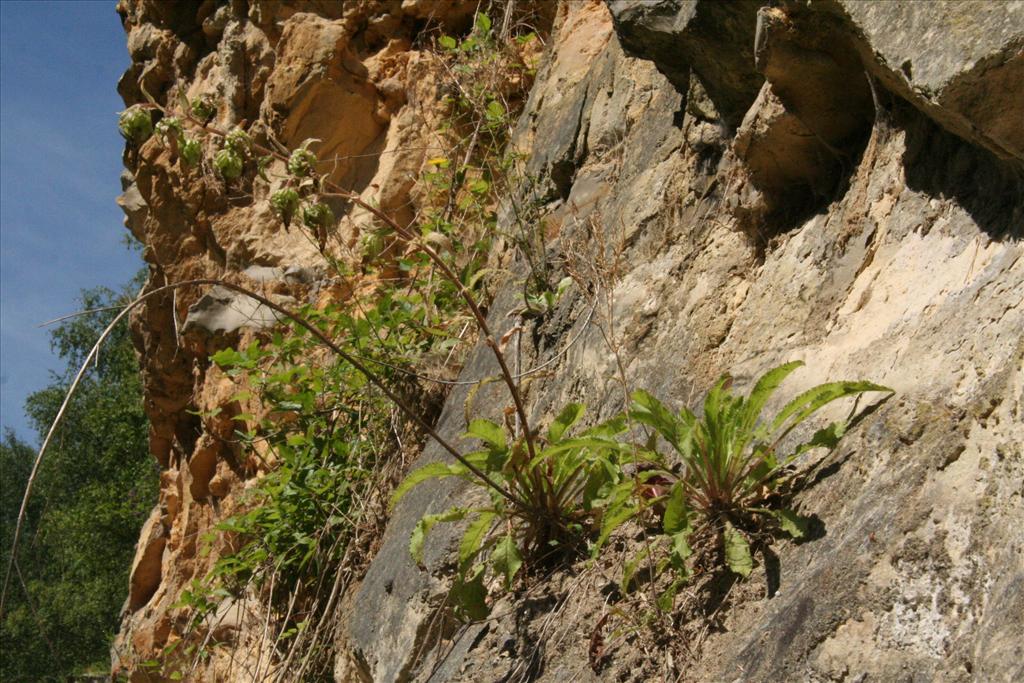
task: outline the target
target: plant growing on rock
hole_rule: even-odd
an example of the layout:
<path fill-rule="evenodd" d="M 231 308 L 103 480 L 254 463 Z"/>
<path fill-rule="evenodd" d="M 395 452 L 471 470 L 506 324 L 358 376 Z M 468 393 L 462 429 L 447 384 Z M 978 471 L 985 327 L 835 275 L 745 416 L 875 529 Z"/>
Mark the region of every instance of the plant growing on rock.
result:
<path fill-rule="evenodd" d="M 119 116 L 118 126 L 120 134 L 131 144 L 137 146 L 143 143 L 153 134 L 154 128 L 150 110 L 136 104 L 122 112 Z"/>
<path fill-rule="evenodd" d="M 866 381 L 839 381 L 819 385 L 796 396 L 771 419 L 762 415 L 765 405 L 784 379 L 804 363 L 797 361 L 778 366 L 761 376 L 747 397 L 731 394 L 731 377 L 723 376 L 709 392 L 700 417 L 685 407 L 675 414 L 647 392 L 635 391 L 629 417 L 654 429 L 673 449 L 678 460 L 679 474 L 668 468 L 661 470 L 663 497 L 662 531 L 670 542 L 670 563 L 685 575 L 685 561 L 690 553 L 690 537 L 701 525 L 713 531 L 729 569 L 746 578 L 753 566 L 748 535 L 781 532 L 798 539 L 805 535 L 808 521 L 785 506 L 784 486 L 792 479 L 790 465 L 801 455 L 814 448 L 834 448 L 847 429 L 848 420 L 835 422 L 815 432 L 809 440 L 780 453 L 784 440 L 817 411 L 833 401 L 870 392 L 892 393 L 892 389 Z M 612 518 L 626 520 L 638 509 L 636 500 L 624 500 L 611 513 Z"/>
<path fill-rule="evenodd" d="M 191 166 L 197 166 L 202 159 L 202 144 L 200 140 L 188 135 L 183 135 L 179 151 L 180 156 L 186 165 Z"/>
<path fill-rule="evenodd" d="M 218 151 L 213 160 L 213 165 L 218 174 L 224 179 L 228 181 L 236 179 L 240 177 L 242 173 L 244 164 L 244 160 L 238 153 L 231 149 L 227 148 Z"/>
<path fill-rule="evenodd" d="M 426 534 L 438 523 L 470 520 L 459 546 L 457 576 L 450 593 L 453 603 L 470 619 L 486 616 L 487 578 L 498 580 L 507 590 L 524 562 L 542 562 L 575 547 L 585 529 L 593 528 L 600 516 L 602 499 L 626 478 L 621 467 L 632 451 L 617 438 L 626 428 L 624 418 L 615 419 L 571 437 L 566 435 L 584 414 L 584 406 L 574 403 L 567 405 L 550 425 L 543 439 L 534 439 L 535 455 L 529 456 L 528 436 L 509 437 L 508 430 L 489 420 L 473 419 L 464 437 L 481 441 L 485 448 L 463 456 L 480 471 L 476 473 L 462 463 L 434 462 L 412 472 L 393 493 L 392 507 L 416 485 L 437 478 L 458 477 L 481 489 L 489 498 L 489 503 L 479 507 L 454 507 L 441 513 L 425 515 L 416 526 L 410 540 L 410 553 L 420 563 Z"/>
<path fill-rule="evenodd" d="M 201 124 L 205 124 L 212 120 L 216 114 L 216 106 L 212 97 L 204 94 L 191 101 L 188 105 L 188 109 L 193 117 L 198 120 Z"/>

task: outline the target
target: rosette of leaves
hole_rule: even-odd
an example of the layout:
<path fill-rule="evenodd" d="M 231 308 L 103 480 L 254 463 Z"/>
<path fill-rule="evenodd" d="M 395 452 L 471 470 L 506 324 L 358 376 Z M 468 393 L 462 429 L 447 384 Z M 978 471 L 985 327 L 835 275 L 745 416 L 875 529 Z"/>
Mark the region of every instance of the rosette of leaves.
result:
<path fill-rule="evenodd" d="M 305 204 L 302 208 L 302 217 L 303 223 L 308 229 L 316 231 L 321 230 L 325 230 L 333 225 L 335 221 L 335 217 L 329 205 L 321 202 Z"/>
<path fill-rule="evenodd" d="M 315 203 L 308 203 L 302 206 L 302 218 L 304 226 L 313 233 L 317 240 L 318 246 L 322 253 L 326 247 L 327 238 L 330 228 L 335 224 L 335 217 L 329 205 L 321 202 Z"/>
<path fill-rule="evenodd" d="M 270 200 L 270 206 L 275 214 L 280 217 L 286 228 L 289 227 L 292 219 L 298 209 L 300 200 L 299 194 L 295 189 L 289 188 L 283 188 L 272 194 Z"/>
<path fill-rule="evenodd" d="M 135 145 L 139 145 L 146 141 L 153 133 L 154 129 L 150 110 L 139 105 L 135 105 L 120 113 L 118 125 L 120 134 L 128 141 Z"/>
<path fill-rule="evenodd" d="M 184 135 L 180 144 L 179 155 L 186 165 L 190 166 L 194 166 L 198 164 L 202 157 L 202 145 L 200 140 L 190 136 Z"/>
<path fill-rule="evenodd" d="M 801 455 L 815 448 L 834 448 L 845 433 L 852 415 L 816 431 L 810 439 L 780 453 L 784 439 L 821 408 L 836 400 L 869 392 L 892 393 L 892 389 L 866 381 L 840 381 L 818 385 L 796 396 L 771 418 L 762 415 L 765 405 L 784 379 L 804 363 L 796 361 L 771 369 L 758 380 L 748 396 L 731 394 L 731 377 L 723 376 L 707 395 L 700 418 L 685 406 L 676 414 L 647 392 L 637 391 L 632 395 L 631 418 L 654 429 L 674 450 L 681 468 L 678 475 L 666 470 L 660 473 L 670 485 L 669 492 L 660 502 L 664 504 L 663 531 L 671 546 L 671 562 L 680 572 L 689 553 L 689 537 L 702 522 L 716 532 L 728 568 L 746 578 L 754 567 L 746 529 L 786 534 L 797 539 L 804 537 L 808 529 L 808 520 L 782 504 L 787 498 L 785 488 L 793 473 L 790 465 Z M 625 498 L 611 510 L 612 518 L 626 520 L 638 504 Z"/>
<path fill-rule="evenodd" d="M 216 115 L 216 107 L 212 98 L 208 95 L 202 95 L 191 101 L 189 106 L 192 116 L 204 124 L 210 121 Z"/>
<path fill-rule="evenodd" d="M 473 620 L 487 616 L 488 583 L 495 582 L 508 589 L 525 562 L 541 562 L 576 546 L 586 532 L 596 526 L 608 494 L 627 479 L 622 468 L 624 457 L 631 450 L 616 437 L 625 430 L 625 418 L 619 417 L 571 437 L 566 434 L 584 414 L 584 406 L 573 403 L 565 407 L 547 430 L 546 438 L 536 440 L 544 447 L 531 459 L 523 438 L 509 440 L 505 429 L 490 420 L 473 419 L 464 437 L 479 440 L 485 448 L 465 455 L 465 461 L 477 468 L 478 474 L 462 463 L 433 462 L 412 472 L 397 488 L 391 500 L 392 507 L 414 487 L 434 478 L 458 477 L 487 492 L 489 501 L 477 507 L 455 507 L 440 513 L 423 515 L 410 537 L 410 551 L 416 563 L 422 563 L 424 540 L 437 523 L 469 520 L 459 546 L 457 575 L 449 598 L 460 614 Z"/>
<path fill-rule="evenodd" d="M 295 178 L 304 178 L 313 176 L 318 159 L 315 154 L 308 149 L 308 145 L 315 141 L 311 139 L 303 142 L 301 146 L 292 152 L 287 163 L 287 171 Z"/>
<path fill-rule="evenodd" d="M 221 150 L 215 155 L 213 163 L 215 169 L 220 176 L 226 180 L 234 180 L 241 176 L 244 163 L 243 157 L 229 147 Z"/>
<path fill-rule="evenodd" d="M 225 138 L 224 145 L 226 149 L 230 150 L 239 156 L 243 158 L 249 155 L 252 149 L 252 141 L 250 136 L 240 128 L 236 127 L 228 132 Z"/>

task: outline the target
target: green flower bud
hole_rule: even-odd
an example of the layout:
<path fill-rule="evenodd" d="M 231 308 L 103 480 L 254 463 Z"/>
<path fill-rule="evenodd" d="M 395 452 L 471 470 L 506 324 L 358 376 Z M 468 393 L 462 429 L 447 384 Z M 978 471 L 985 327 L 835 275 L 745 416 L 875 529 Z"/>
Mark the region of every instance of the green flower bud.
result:
<path fill-rule="evenodd" d="M 335 219 L 332 209 L 326 204 L 322 203 L 305 204 L 302 209 L 302 216 L 304 225 L 311 230 L 323 229 L 333 226 Z"/>
<path fill-rule="evenodd" d="M 202 155 L 202 147 L 201 143 L 198 139 L 188 136 L 183 136 L 179 151 L 180 156 L 186 165 L 191 166 L 195 166 L 200 162 Z"/>
<path fill-rule="evenodd" d="M 252 146 L 252 142 L 250 136 L 244 131 L 236 127 L 228 133 L 225 138 L 225 148 L 230 150 L 241 156 L 246 156 L 250 153 Z"/>
<path fill-rule="evenodd" d="M 191 102 L 190 106 L 193 117 L 205 124 L 216 115 L 216 108 L 212 99 L 209 95 L 202 95 Z"/>
<path fill-rule="evenodd" d="M 312 175 L 317 161 L 316 155 L 304 148 L 300 148 L 293 151 L 288 161 L 287 166 L 288 171 L 293 177 L 302 178 Z"/>
<path fill-rule="evenodd" d="M 275 214 L 281 218 L 286 227 L 290 225 L 291 220 L 298 208 L 299 202 L 299 197 L 298 192 L 293 189 L 287 188 L 273 193 L 270 199 L 270 205 Z"/>
<path fill-rule="evenodd" d="M 153 133 L 153 125 L 150 110 L 138 105 L 134 105 L 122 112 L 119 116 L 119 131 L 124 138 L 133 144 L 138 145 L 146 141 Z"/>
<path fill-rule="evenodd" d="M 243 160 L 241 156 L 231 149 L 226 148 L 218 152 L 214 159 L 214 166 L 217 172 L 226 180 L 232 180 L 237 178 L 241 175 L 243 167 Z"/>

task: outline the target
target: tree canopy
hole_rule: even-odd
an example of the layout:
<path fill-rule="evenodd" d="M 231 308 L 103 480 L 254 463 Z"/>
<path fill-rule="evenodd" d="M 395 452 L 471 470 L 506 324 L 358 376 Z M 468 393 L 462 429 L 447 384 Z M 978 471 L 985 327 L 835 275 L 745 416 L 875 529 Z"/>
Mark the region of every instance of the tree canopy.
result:
<path fill-rule="evenodd" d="M 158 469 L 147 448 L 147 422 L 143 408 L 139 366 L 126 323 L 120 325 L 107 340 L 92 371 L 83 379 L 41 467 L 30 502 L 0 628 L 0 679 L 7 681 L 63 680 L 77 673 L 109 669 L 109 648 L 127 592 L 129 571 L 139 530 L 157 497 Z M 50 385 L 28 397 L 25 410 L 42 441 L 79 366 L 116 311 L 108 310 L 66 320 L 51 332 L 51 346 L 65 364 L 61 372 L 52 373 Z M 3 568 L 8 564 L 16 520 L 36 451 L 9 431 L 0 443 L 0 474 L 4 483 L 0 495 L 0 550 Z M 82 309 L 99 309 L 126 302 L 126 294 L 99 287 L 82 293 Z"/>

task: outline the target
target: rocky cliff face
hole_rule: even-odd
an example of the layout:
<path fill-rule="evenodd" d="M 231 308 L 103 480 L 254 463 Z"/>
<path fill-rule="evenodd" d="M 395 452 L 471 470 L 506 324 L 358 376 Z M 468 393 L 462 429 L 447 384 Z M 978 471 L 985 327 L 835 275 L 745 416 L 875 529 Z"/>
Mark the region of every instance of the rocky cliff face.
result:
<path fill-rule="evenodd" d="M 551 262 L 592 266 L 596 295 L 570 289 L 546 317 L 524 323 L 523 367 L 548 365 L 527 393 L 529 411 L 541 423 L 569 399 L 586 403 L 595 420 L 622 410 L 620 373 L 669 402 L 693 404 L 720 373 L 731 372 L 739 385 L 786 360 L 806 361 L 789 390 L 840 378 L 868 378 L 897 390 L 853 429 L 797 501 L 824 529 L 813 541 L 776 546 L 778 564 L 699 602 L 701 609 L 678 617 L 673 638 L 654 640 L 614 607 L 614 560 L 575 564 L 501 599 L 489 621 L 441 629 L 452 536 L 432 534 L 423 570 L 408 557 L 408 536 L 419 517 L 466 499 L 465 488 L 428 483 L 397 507 L 363 580 L 345 596 L 335 642 L 336 680 L 1015 680 L 1024 674 L 1024 257 L 1024 2 L 903 3 L 616 0 L 561 3 L 514 139 L 541 204 Z M 170 3 L 124 0 L 120 6 L 133 63 L 118 87 L 128 103 L 216 94 L 222 128 L 246 121 L 254 135 L 293 148 L 309 137 L 321 140 L 321 155 L 339 158 L 331 178 L 408 223 L 416 216 L 416 178 L 434 150 L 443 78 L 426 39 L 430 31 L 466 32 L 478 3 L 453 1 Z M 259 325 L 235 310 L 241 302 L 196 290 L 150 301 L 132 321 L 144 365 L 152 453 L 164 469 L 160 503 L 142 532 L 114 664 L 146 681 L 141 663 L 158 655 L 185 627 L 175 602 L 227 547 L 223 539 L 204 557 L 198 540 L 231 511 L 259 467 L 233 444 L 231 415 L 196 417 L 232 405 L 233 385 L 207 360 L 210 351 L 250 339 Z M 203 177 L 183 178 L 158 143 L 128 155 L 123 202 L 130 231 L 145 244 L 151 287 L 196 277 L 218 277 L 256 287 L 287 302 L 340 298 L 314 243 L 280 225 L 255 196 L 233 196 Z M 271 657 L 260 635 L 265 616 L 257 603 L 232 602 L 214 639 L 224 644 L 193 675 L 202 680 L 252 680 Z M 449 395 L 437 424 L 442 436 L 455 439 L 464 429 L 465 386 Z M 489 315 L 497 336 L 514 326 L 519 289 L 498 290 Z M 467 360 L 462 380 L 493 376 L 493 358 L 480 349 Z M 489 385 L 474 397 L 478 410 L 497 416 L 506 400 Z M 339 204 L 340 233 L 355 238 L 366 215 Z M 593 666 L 594 633 L 608 641 L 602 667 Z M 427 443 L 419 462 L 443 458 L 441 448 Z"/>

